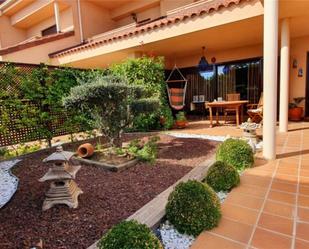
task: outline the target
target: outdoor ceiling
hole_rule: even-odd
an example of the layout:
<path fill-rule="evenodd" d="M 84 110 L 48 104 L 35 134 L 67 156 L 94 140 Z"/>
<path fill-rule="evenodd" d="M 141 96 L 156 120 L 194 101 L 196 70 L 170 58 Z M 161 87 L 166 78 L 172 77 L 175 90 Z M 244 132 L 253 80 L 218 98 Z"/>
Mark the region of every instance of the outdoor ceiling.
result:
<path fill-rule="evenodd" d="M 35 0 L 26 0 L 21 1 L 17 1 L 11 5 L 6 9 L 4 10 L 4 14 L 10 16 L 22 9 L 33 3 Z"/>
<path fill-rule="evenodd" d="M 156 54 L 162 54 L 165 56 L 171 56 L 180 57 L 189 55 L 193 53 L 201 53 L 202 46 L 206 46 L 206 51 L 217 51 L 240 47 L 259 44 L 262 42 L 263 27 L 262 26 L 262 16 L 258 17 L 247 19 L 240 22 L 236 22 L 196 32 L 178 37 L 176 37 L 158 42 L 148 44 L 140 47 L 143 50 L 152 51 Z"/>
<path fill-rule="evenodd" d="M 107 9 L 112 10 L 116 8 L 120 7 L 126 4 L 136 2 L 141 2 L 141 0 L 90 0 L 88 1 L 95 3 L 93 4 L 99 5 Z M 142 1 L 146 1 L 148 0 L 144 0 Z"/>
<path fill-rule="evenodd" d="M 279 3 L 279 14 L 280 18 L 289 17 L 294 17 L 298 16 L 309 15 L 309 1 L 307 0 L 280 0 Z"/>
<path fill-rule="evenodd" d="M 137 52 L 153 53 L 153 54 L 172 58 L 188 56 L 189 55 L 201 53 L 202 46 L 206 46 L 206 53 L 210 51 L 217 51 L 224 50 L 246 46 L 261 44 L 263 31 L 262 22 L 262 16 L 232 23 L 226 25 L 218 26 L 215 28 L 208 29 L 184 35 L 147 44 L 110 54 L 106 54 L 80 61 L 76 61 L 72 65 L 80 67 L 90 67 L 99 66 L 104 67 L 115 62 L 126 58 L 130 53 Z"/>

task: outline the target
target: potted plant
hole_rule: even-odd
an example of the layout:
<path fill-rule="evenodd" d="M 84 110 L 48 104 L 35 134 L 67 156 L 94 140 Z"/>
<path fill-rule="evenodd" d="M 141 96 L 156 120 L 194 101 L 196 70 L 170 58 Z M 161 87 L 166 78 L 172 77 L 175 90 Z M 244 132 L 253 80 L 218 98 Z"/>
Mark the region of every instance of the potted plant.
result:
<path fill-rule="evenodd" d="M 176 115 L 176 127 L 182 129 L 180 128 L 185 128 L 188 124 L 188 122 L 185 116 L 185 114 L 182 110 L 180 113 L 179 111 Z"/>
<path fill-rule="evenodd" d="M 290 103 L 289 104 L 289 113 L 288 111 L 289 120 L 294 121 L 300 121 L 302 119 L 303 113 L 303 107 L 300 107 L 299 104 L 306 98 L 304 97 L 296 97 L 298 98 L 294 98 L 294 102 Z"/>

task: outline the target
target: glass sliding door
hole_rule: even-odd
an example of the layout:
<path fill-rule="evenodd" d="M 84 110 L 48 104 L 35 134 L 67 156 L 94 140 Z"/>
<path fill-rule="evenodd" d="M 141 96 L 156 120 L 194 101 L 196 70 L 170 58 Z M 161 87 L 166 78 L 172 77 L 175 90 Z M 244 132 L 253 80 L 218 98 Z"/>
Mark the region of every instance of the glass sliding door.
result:
<path fill-rule="evenodd" d="M 257 103 L 259 100 L 263 85 L 262 82 L 262 66 L 260 60 L 259 60 L 242 63 L 229 63 L 217 66 L 217 75 L 218 93 L 218 97 L 223 97 L 221 98 L 226 99 L 226 95 L 230 93 L 240 93 L 240 98 L 244 100 L 249 100 L 250 103 Z"/>
<path fill-rule="evenodd" d="M 258 103 L 260 97 L 263 90 L 262 63 L 262 59 L 249 59 L 235 62 L 230 62 L 219 64 L 210 65 L 205 71 L 199 71 L 197 67 L 185 68 L 180 69 L 182 73 L 188 81 L 185 104 L 186 102 L 185 111 L 189 112 L 191 103 L 199 103 L 199 109 L 204 108 L 203 104 L 205 100 L 210 102 L 219 97 L 221 97 L 225 100 L 228 93 L 240 93 L 240 98 L 243 100 L 247 100 L 251 103 Z"/>

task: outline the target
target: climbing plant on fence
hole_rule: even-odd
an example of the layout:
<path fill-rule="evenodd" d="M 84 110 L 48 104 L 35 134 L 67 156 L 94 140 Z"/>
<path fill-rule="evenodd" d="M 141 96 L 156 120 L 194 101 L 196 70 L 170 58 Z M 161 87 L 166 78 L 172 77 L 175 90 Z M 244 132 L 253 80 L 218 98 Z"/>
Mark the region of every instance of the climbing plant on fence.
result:
<path fill-rule="evenodd" d="M 72 109 L 68 114 L 62 106 L 62 98 L 67 95 L 72 87 L 78 85 L 78 79 L 81 79 L 80 75 L 84 75 L 86 71 L 69 68 L 48 67 L 44 65 L 6 64 L 0 64 L 0 71 L 0 146 L 8 145 L 40 139 L 46 139 L 50 145 L 50 140 L 55 136 L 67 134 L 87 129 L 90 129 L 91 125 L 87 116 L 76 109 Z"/>

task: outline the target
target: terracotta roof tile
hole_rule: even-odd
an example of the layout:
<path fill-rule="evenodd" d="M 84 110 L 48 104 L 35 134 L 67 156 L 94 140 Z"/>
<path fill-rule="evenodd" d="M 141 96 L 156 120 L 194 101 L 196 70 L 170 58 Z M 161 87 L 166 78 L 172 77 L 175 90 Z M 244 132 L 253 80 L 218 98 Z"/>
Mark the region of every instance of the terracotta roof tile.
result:
<path fill-rule="evenodd" d="M 183 21 L 189 18 L 192 18 L 213 12 L 213 11 L 217 11 L 222 8 L 226 8 L 232 5 L 237 5 L 241 2 L 248 1 L 252 0 L 214 0 L 212 1 L 204 1 L 199 2 L 195 5 L 186 9 L 181 9 L 169 15 L 164 18 L 160 18 L 151 22 L 145 24 L 141 24 L 136 26 L 132 26 L 126 29 L 122 30 L 106 35 L 102 34 L 102 37 L 98 37 L 92 40 L 90 39 L 87 43 L 74 48 L 70 48 L 66 49 L 56 52 L 50 54 L 49 57 L 57 57 L 65 55 L 71 53 L 90 47 L 108 43 L 116 40 L 129 37 L 158 28 L 162 27 Z"/>

